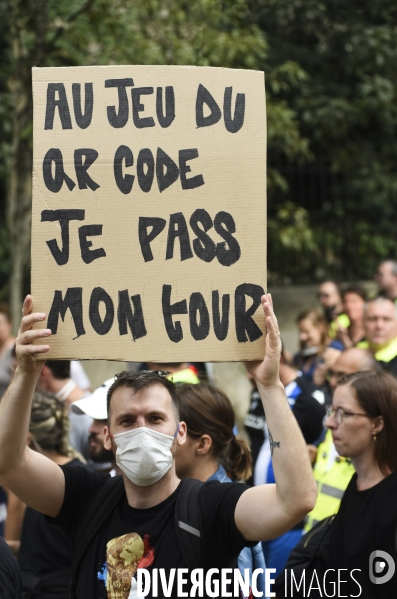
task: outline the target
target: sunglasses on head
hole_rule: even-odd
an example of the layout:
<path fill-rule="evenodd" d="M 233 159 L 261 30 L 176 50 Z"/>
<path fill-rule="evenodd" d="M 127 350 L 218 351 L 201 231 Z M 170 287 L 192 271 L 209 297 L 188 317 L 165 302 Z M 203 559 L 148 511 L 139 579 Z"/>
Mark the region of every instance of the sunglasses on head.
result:
<path fill-rule="evenodd" d="M 172 374 L 168 371 L 159 370 L 155 370 L 153 371 L 146 371 L 148 372 L 152 372 L 156 374 L 161 377 L 166 378 L 167 378 Z"/>

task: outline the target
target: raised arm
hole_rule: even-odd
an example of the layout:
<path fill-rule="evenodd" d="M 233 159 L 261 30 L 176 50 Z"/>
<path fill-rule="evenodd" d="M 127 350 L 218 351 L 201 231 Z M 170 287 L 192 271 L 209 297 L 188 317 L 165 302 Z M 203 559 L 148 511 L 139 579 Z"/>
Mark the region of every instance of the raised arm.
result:
<path fill-rule="evenodd" d="M 51 516 L 57 516 L 63 503 L 65 484 L 63 472 L 55 463 L 37 452 L 30 450 L 26 445 L 29 427 L 32 399 L 43 363 L 32 359 L 35 354 L 47 352 L 50 345 L 33 345 L 33 341 L 50 336 L 52 331 L 45 329 L 31 330 L 35 323 L 45 320 L 45 314 L 31 314 L 32 302 L 31 296 L 26 297 L 23 308 L 23 316 L 16 343 L 16 349 L 18 364 L 14 377 L 0 404 L 0 478 L 23 502 L 37 510 Z"/>
<path fill-rule="evenodd" d="M 279 370 L 281 343 L 278 325 L 273 309 L 271 295 L 262 296 L 262 303 L 266 318 L 267 331 L 265 356 L 263 361 L 247 363 L 247 369 L 256 381 L 265 412 L 268 426 L 276 484 L 261 485 L 248 490 L 242 494 L 237 504 L 235 514 L 236 525 L 245 538 L 253 541 L 266 540 L 278 536 L 291 528 L 313 509 L 317 493 L 306 445 L 295 418 L 289 406 L 284 389 L 279 377 Z"/>

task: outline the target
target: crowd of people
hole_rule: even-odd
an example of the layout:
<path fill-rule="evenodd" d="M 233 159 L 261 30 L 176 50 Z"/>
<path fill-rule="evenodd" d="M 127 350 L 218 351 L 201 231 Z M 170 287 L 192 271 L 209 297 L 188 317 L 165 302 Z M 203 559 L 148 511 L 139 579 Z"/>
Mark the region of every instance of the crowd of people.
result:
<path fill-rule="evenodd" d="M 370 298 L 362 287 L 351 284 L 340 289 L 335 281 L 324 281 L 317 290 L 321 310 L 310 306 L 296 318 L 300 349 L 293 356 L 283 347 L 270 295 L 261 298 L 267 326 L 266 351 L 263 361 L 248 363 L 247 368 L 252 387 L 251 400 L 243 431 L 237 431 L 233 408 L 227 396 L 212 384 L 204 366 L 186 363 L 146 364 L 111 378 L 93 392 L 80 364 L 68 361 L 35 362 L 34 354 L 49 351 L 52 331 L 33 327 L 47 316 L 31 312 L 32 298 L 26 297 L 18 338 L 12 336 L 8 307 L 0 305 L 0 520 L 0 597 L 24 599 L 132 599 L 138 592 L 138 570 L 144 569 L 152 574 L 150 596 L 177 596 L 177 580 L 170 595 L 160 583 L 159 569 L 220 570 L 203 596 L 270 597 L 267 570 L 272 573 L 278 598 L 337 596 L 288 587 L 289 573 L 301 562 L 310 569 L 321 558 L 324 569 L 357 571 L 346 581 L 338 596 L 361 596 L 370 599 L 396 596 L 397 586 L 391 561 L 367 567 L 371 556 L 383 551 L 396 561 L 397 509 L 397 363 L 397 261 L 388 260 L 380 264 L 375 278 L 379 291 Z M 220 573 L 227 568 L 238 568 L 242 581 L 240 590 Z M 307 559 L 308 547 L 326 521 L 326 532 Z M 184 590 L 193 589 L 195 581 L 189 579 Z M 249 437 L 249 445 L 238 435 L 242 432 Z"/>

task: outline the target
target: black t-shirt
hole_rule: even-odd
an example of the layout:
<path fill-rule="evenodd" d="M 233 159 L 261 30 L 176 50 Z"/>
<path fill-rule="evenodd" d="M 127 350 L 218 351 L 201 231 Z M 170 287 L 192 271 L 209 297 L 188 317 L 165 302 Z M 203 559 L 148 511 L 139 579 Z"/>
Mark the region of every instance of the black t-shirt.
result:
<path fill-rule="evenodd" d="M 71 570 L 71 553 L 69 540 L 65 532 L 58 526 L 49 524 L 44 515 L 27 506 L 24 517 L 21 538 L 21 544 L 18 556 L 18 561 L 21 572 L 31 574 L 40 579 L 41 583 L 41 599 L 68 599 Z M 68 463 L 68 467 L 72 467 L 85 470 L 84 465 L 77 458 Z"/>
<path fill-rule="evenodd" d="M 323 430 L 323 420 L 325 416 L 325 399 L 323 391 L 309 381 L 304 376 L 300 376 L 295 380 L 296 386 L 300 389 L 300 393 L 296 397 L 296 401 L 292 406 L 292 410 L 304 437 L 306 443 L 310 444 L 316 442 L 319 438 Z M 291 402 L 291 399 L 287 392 L 288 401 Z"/>
<path fill-rule="evenodd" d="M 1 599 L 20 599 L 22 589 L 21 576 L 17 566 L 16 560 L 11 550 L 5 541 L 0 536 L 0 595 Z"/>
<path fill-rule="evenodd" d="M 179 544 L 175 527 L 175 508 L 179 487 L 174 493 L 158 505 L 147 509 L 140 509 L 129 507 L 125 494 L 115 507 L 108 519 L 94 536 L 79 567 L 79 573 L 75 591 L 78 599 L 125 599 L 136 596 L 130 590 L 132 578 L 139 567 L 150 570 L 163 568 L 168 579 L 171 568 L 187 568 L 186 562 Z M 213 481 L 204 483 L 200 493 L 200 506 L 204 536 L 213 568 L 236 567 L 238 554 L 245 545 L 255 545 L 244 541 L 235 524 L 234 515 L 237 500 L 248 487 L 238 483 L 220 483 Z M 72 552 L 79 523 L 85 507 L 106 480 L 106 475 L 63 466 L 65 477 L 65 498 L 60 513 L 53 521 L 61 526 L 71 538 Z M 159 582 L 158 599 L 165 597 L 162 586 Z M 171 597 L 177 597 L 175 587 Z M 189 592 L 189 584 L 182 589 Z"/>
<path fill-rule="evenodd" d="M 383 361 L 378 361 L 383 370 L 384 370 L 393 376 L 397 378 L 397 356 L 396 356 L 387 362 Z"/>
<path fill-rule="evenodd" d="M 343 574 L 343 580 L 348 580 L 340 588 L 341 596 L 360 596 L 366 599 L 389 599 L 397 597 L 397 571 L 389 581 L 381 582 L 381 577 L 387 574 L 388 568 L 387 559 L 377 558 L 370 563 L 370 556 L 375 551 L 387 552 L 397 567 L 396 541 L 397 519 L 397 471 L 373 487 L 363 491 L 357 491 L 357 474 L 353 476 L 344 494 L 338 514 L 331 528 L 331 556 L 329 568 L 342 569 L 347 569 Z M 371 582 L 369 575 L 370 567 L 378 583 Z M 363 588 L 361 594 L 357 583 Z M 380 562 L 380 566 L 376 569 L 376 562 Z M 358 570 L 350 575 L 353 569 Z"/>

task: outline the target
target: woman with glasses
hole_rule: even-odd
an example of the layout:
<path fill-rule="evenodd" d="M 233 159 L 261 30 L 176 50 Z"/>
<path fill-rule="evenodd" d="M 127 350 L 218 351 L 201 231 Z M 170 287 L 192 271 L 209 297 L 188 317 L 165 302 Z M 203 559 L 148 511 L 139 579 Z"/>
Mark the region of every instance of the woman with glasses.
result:
<path fill-rule="evenodd" d="M 385 372 L 361 372 L 344 377 L 336 388 L 326 422 L 327 427 L 331 430 L 334 443 L 339 455 L 350 458 L 356 471 L 344 494 L 339 511 L 330 529 L 330 552 L 328 568 L 339 570 L 346 568 L 344 594 L 348 596 L 358 595 L 358 583 L 362 588 L 361 597 L 378 599 L 397 596 L 397 577 L 394 573 L 394 563 L 397 559 L 396 551 L 397 517 L 397 380 Z M 354 580 L 348 574 L 354 571 Z"/>
<path fill-rule="evenodd" d="M 387 373 L 370 371 L 356 373 L 343 377 L 335 389 L 332 406 L 328 410 L 325 424 L 330 429 L 335 446 L 340 456 L 350 459 L 356 471 L 353 475 L 344 493 L 339 510 L 331 523 L 325 519 L 319 522 L 316 529 L 307 533 L 291 554 L 285 570 L 278 576 L 275 586 L 277 598 L 293 596 L 297 598 L 308 597 L 315 599 L 319 597 L 361 597 L 365 599 L 391 599 L 397 597 L 397 575 L 395 571 L 397 558 L 397 380 Z M 292 586 L 292 575 L 300 581 L 303 572 L 306 580 L 296 591 Z M 315 579 L 314 588 L 308 593 L 310 581 Z"/>

